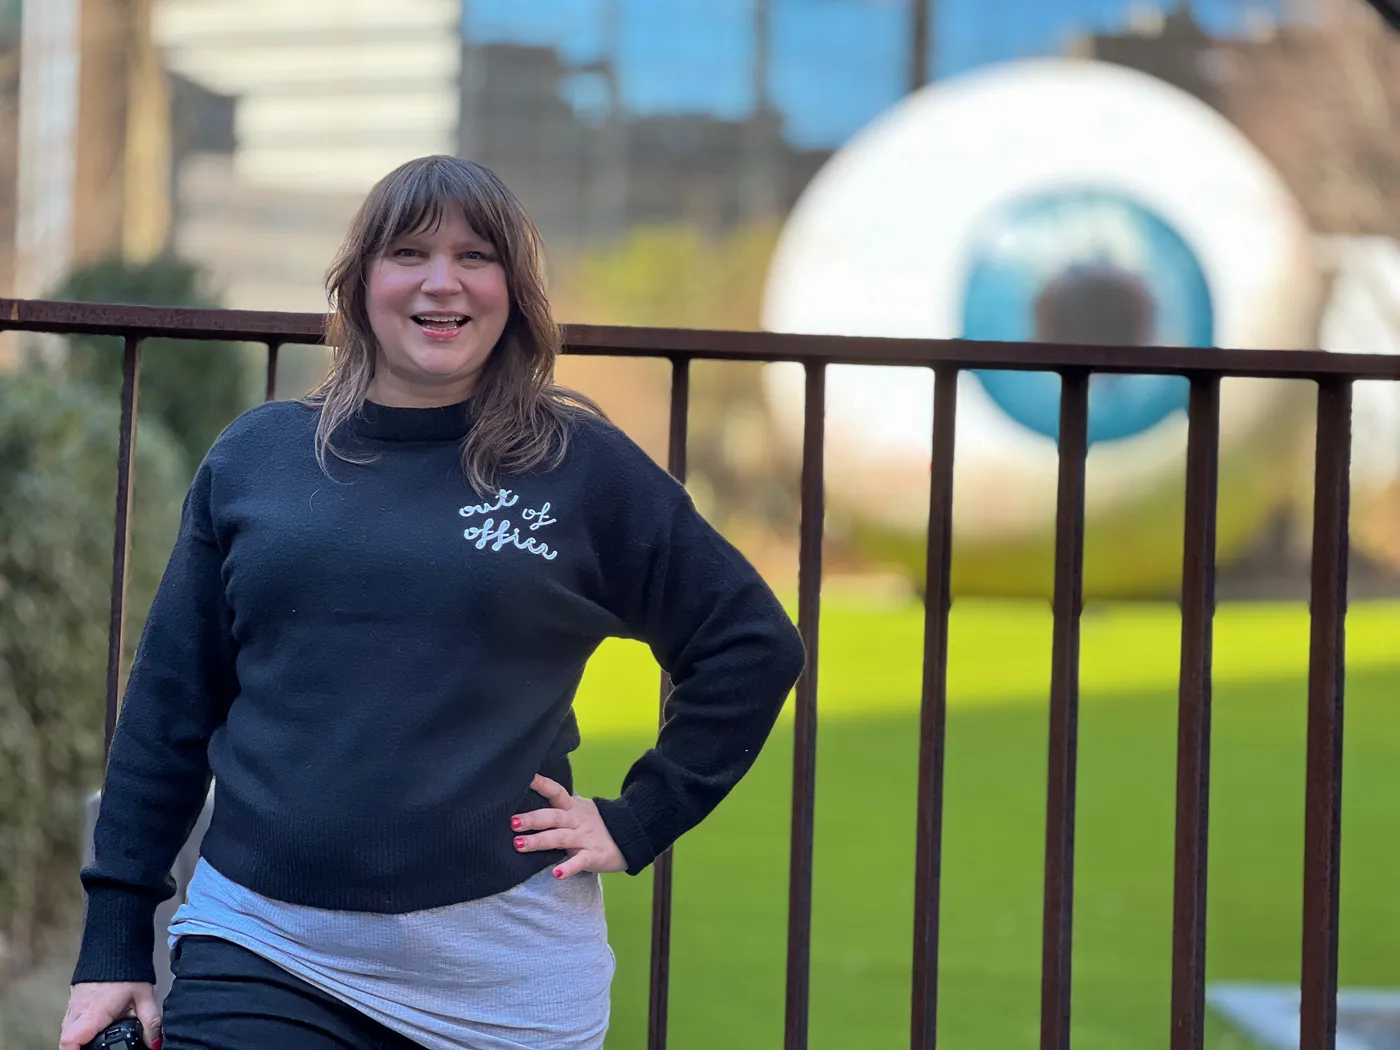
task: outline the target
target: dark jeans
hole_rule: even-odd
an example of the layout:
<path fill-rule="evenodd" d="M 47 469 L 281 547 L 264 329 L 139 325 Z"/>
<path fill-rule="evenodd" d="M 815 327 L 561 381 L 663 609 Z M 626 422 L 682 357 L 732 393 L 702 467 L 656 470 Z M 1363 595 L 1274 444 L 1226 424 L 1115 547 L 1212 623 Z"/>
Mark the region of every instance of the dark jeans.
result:
<path fill-rule="evenodd" d="M 421 1050 L 416 1043 L 388 1029 L 267 960 L 231 942 L 204 936 L 185 936 L 178 941 L 171 963 L 175 978 L 163 1008 L 163 1050 L 402 1050 Z"/>

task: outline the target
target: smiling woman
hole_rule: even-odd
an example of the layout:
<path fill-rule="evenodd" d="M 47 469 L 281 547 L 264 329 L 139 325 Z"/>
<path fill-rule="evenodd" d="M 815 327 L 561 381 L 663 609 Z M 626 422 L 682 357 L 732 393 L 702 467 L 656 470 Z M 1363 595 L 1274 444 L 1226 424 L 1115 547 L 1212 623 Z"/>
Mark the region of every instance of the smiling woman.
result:
<path fill-rule="evenodd" d="M 552 373 L 562 342 L 548 299 L 539 232 L 512 193 L 489 169 L 453 158 L 431 157 L 399 167 L 375 186 L 357 213 L 326 281 L 333 308 L 327 340 L 334 349 L 328 379 L 309 399 L 322 407 L 317 426 L 318 457 L 324 468 L 328 455 L 355 460 L 333 446 L 332 438 L 367 402 L 394 408 L 434 408 L 472 401 L 474 423 L 462 447 L 467 478 L 481 491 L 493 491 L 495 474 L 559 464 L 568 447 L 570 418 L 581 410 L 601 416 L 591 400 L 555 384 Z"/>
<path fill-rule="evenodd" d="M 427 157 L 392 172 L 368 195 L 330 272 L 332 369 L 325 384 L 304 402 L 270 402 L 239 417 L 215 443 L 191 486 L 176 547 L 149 615 L 118 718 L 89 867 L 84 937 L 60 1046 L 74 1050 L 133 1006 L 155 1045 L 163 1021 L 152 992 L 153 913 L 213 777 L 218 787 L 198 866 L 168 932 L 175 983 L 163 1007 L 167 1050 L 267 1047 L 596 1050 L 604 1042 L 613 969 L 598 873 L 638 873 L 711 812 L 753 765 L 804 662 L 801 641 L 787 614 L 753 567 L 699 515 L 684 489 L 583 399 L 553 382 L 561 338 L 546 297 L 537 232 L 514 197 L 489 170 L 451 157 Z M 644 640 L 673 681 L 660 738 L 631 767 L 616 798 L 575 795 L 569 757 L 581 741 L 572 702 L 587 660 L 608 636 Z"/>
<path fill-rule="evenodd" d="M 366 395 L 381 404 L 403 407 L 432 407 L 465 401 L 472 394 L 479 374 L 504 330 L 511 305 L 505 273 L 494 247 L 471 227 L 460 211 L 445 210 L 429 225 L 397 237 L 370 266 L 366 296 L 367 315 L 377 344 L 375 374 Z"/>

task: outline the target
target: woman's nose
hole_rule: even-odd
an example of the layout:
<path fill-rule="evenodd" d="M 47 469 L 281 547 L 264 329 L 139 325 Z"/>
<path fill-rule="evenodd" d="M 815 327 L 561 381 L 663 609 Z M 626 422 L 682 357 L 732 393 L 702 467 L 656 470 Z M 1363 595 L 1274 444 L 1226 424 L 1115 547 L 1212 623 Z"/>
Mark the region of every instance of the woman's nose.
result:
<path fill-rule="evenodd" d="M 453 260 L 445 257 L 432 257 L 429 262 L 423 285 L 425 291 L 439 294 L 457 290 L 460 286 L 460 282 L 457 277 Z"/>

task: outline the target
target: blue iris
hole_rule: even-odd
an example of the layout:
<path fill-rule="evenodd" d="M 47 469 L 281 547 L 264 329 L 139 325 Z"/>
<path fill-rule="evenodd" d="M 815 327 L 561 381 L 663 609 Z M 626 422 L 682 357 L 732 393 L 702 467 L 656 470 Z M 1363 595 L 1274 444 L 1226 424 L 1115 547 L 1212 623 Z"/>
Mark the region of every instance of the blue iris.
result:
<path fill-rule="evenodd" d="M 963 313 L 963 334 L 967 339 L 1133 345 L 1212 346 L 1214 341 L 1214 312 L 1207 280 L 1193 251 L 1168 223 L 1142 204 L 1113 192 L 1085 189 L 1020 198 L 997 210 L 978 226 L 971 237 Z M 1145 432 L 1188 405 L 1189 384 L 1182 376 L 1098 375 L 1091 380 L 1088 441 L 1116 441 Z M 996 404 L 1014 420 L 1033 431 L 1055 439 L 1058 434 L 1060 378 L 1055 373 L 978 370 L 975 374 Z"/>

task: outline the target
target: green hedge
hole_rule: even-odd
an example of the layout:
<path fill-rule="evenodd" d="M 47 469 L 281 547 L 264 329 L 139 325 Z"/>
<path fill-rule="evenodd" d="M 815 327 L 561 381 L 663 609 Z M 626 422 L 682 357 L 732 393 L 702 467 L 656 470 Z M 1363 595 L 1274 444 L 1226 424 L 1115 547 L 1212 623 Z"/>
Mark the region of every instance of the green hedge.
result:
<path fill-rule="evenodd" d="M 116 399 L 55 373 L 25 372 L 0 376 L 0 859 L 0 984 L 43 954 L 47 937 L 70 926 L 80 907 L 81 812 L 84 797 L 100 784 L 119 417 Z M 159 422 L 145 421 L 138 436 L 126 636 L 128 659 L 174 538 L 186 468 L 184 452 Z"/>

